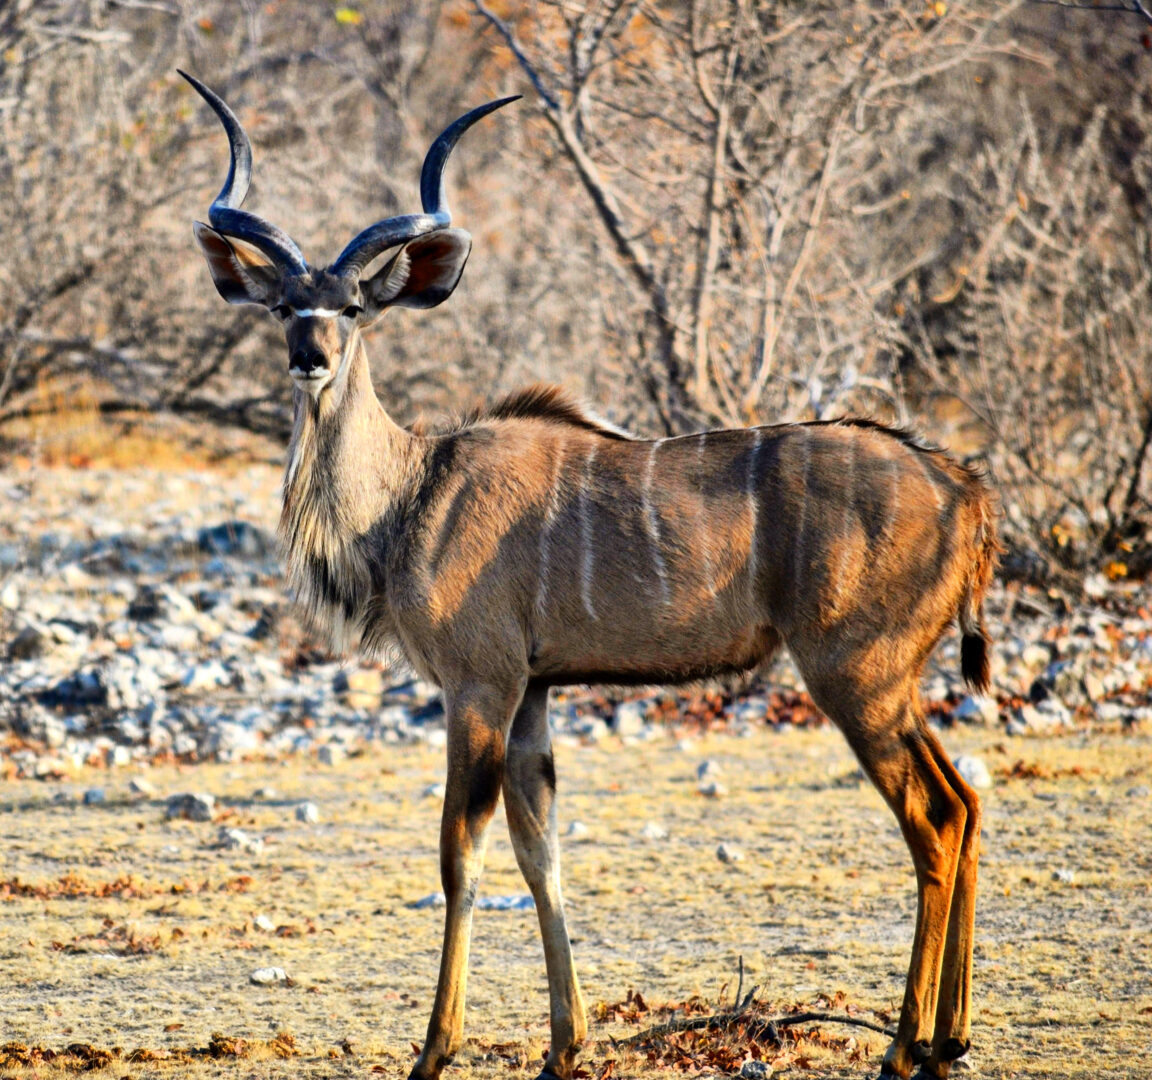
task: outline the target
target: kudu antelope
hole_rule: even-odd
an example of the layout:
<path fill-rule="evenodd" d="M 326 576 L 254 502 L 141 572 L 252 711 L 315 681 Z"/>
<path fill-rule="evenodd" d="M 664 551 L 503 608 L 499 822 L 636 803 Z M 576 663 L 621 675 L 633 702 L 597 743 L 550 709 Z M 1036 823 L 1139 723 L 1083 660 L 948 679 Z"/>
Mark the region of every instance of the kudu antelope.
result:
<path fill-rule="evenodd" d="M 575 683 L 681 683 L 751 670 L 787 645 L 817 705 L 836 723 L 899 821 L 914 862 L 919 897 L 913 947 L 897 1035 L 883 1058 L 883 1075 L 943 1077 L 969 1046 L 969 1005 L 980 805 L 925 722 L 917 684 L 927 658 L 953 620 L 960 622 L 962 674 L 980 688 L 989 680 L 981 606 L 997 550 L 989 492 L 976 473 L 903 431 L 857 420 L 710 431 L 648 442 L 600 423 L 551 387 L 525 390 L 437 435 L 405 430 L 389 417 L 374 394 L 361 332 L 390 306 L 433 307 L 453 293 L 470 250 L 469 233 L 451 227 L 442 178 L 449 153 L 466 128 L 512 99 L 497 100 L 459 118 L 431 146 L 421 174 L 422 214 L 388 218 L 359 233 L 327 269 L 310 265 L 286 233 L 240 208 L 249 184 L 252 149 L 240 123 L 218 95 L 188 78 L 224 123 L 232 160 L 226 183 L 195 233 L 219 292 L 228 302 L 262 304 L 284 323 L 296 406 L 279 526 L 291 586 L 307 613 L 341 650 L 357 647 L 370 655 L 395 642 L 418 672 L 442 687 L 447 717 L 447 781 L 440 842 L 446 918 L 439 980 L 427 1037 L 411 1076 L 436 1078 L 461 1044 L 470 931 L 487 830 L 501 792 L 517 860 L 535 900 L 544 945 L 550 998 L 551 1045 L 541 1077 L 570 1078 L 587 1024 L 562 907 L 547 700 L 549 687 Z M 386 250 L 394 253 L 374 274 L 364 272 Z"/>

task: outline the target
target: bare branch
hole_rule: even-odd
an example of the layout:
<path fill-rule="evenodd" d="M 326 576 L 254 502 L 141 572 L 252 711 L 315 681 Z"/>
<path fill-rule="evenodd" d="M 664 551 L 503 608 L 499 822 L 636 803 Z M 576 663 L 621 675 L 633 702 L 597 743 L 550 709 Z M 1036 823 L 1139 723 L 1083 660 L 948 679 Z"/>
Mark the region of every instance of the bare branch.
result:
<path fill-rule="evenodd" d="M 1152 9 L 1142 0 L 1133 0 L 1129 3 L 1112 3 L 1108 4 L 1084 3 L 1078 3 L 1071 0 L 1030 0 L 1031 3 L 1073 9 L 1093 11 L 1114 11 L 1140 15 L 1148 25 L 1152 25 Z"/>
<path fill-rule="evenodd" d="M 481 0 L 473 0 L 475 10 L 492 25 L 503 38 L 507 46 L 533 85 L 541 99 L 550 111 L 559 112 L 562 108 L 559 100 L 544 84 L 538 71 L 528 58 L 519 43 L 512 29 L 507 22 L 498 16 Z"/>
<path fill-rule="evenodd" d="M 692 321 L 694 330 L 695 394 L 698 402 L 706 406 L 714 399 L 710 389 L 708 336 L 712 305 L 712 292 L 720 245 L 721 219 L 723 211 L 722 187 L 729 128 L 731 82 L 739 54 L 738 41 L 734 36 L 729 43 L 725 59 L 723 82 L 718 95 L 713 95 L 715 121 L 712 140 L 712 157 L 704 210 L 704 227 L 700 252 L 697 260 L 698 270 L 694 288 L 694 308 Z M 698 82 L 703 95 L 704 82 Z"/>

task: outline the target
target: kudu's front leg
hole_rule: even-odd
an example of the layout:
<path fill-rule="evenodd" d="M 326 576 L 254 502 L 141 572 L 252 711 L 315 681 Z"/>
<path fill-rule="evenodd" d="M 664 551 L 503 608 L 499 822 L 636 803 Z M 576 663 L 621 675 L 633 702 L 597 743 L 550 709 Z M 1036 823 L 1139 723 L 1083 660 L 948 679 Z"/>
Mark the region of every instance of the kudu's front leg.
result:
<path fill-rule="evenodd" d="M 555 775 L 547 714 L 547 688 L 530 688 L 513 720 L 504 779 L 505 810 L 516 858 L 535 901 L 543 940 L 550 996 L 551 1047 L 540 1079 L 568 1080 L 573 1075 L 576 1054 L 587 1033 L 585 1010 L 574 967 L 561 897 L 559 855 L 555 801 Z"/>
<path fill-rule="evenodd" d="M 438 985 L 424 1047 L 411 1073 L 411 1080 L 435 1080 L 462 1044 L 467 968 L 474 902 L 482 868 L 489 824 L 499 797 L 504 770 L 505 732 L 521 693 L 503 694 L 486 688 L 446 694 L 448 768 L 440 842 L 441 878 L 446 901 L 445 930 Z"/>

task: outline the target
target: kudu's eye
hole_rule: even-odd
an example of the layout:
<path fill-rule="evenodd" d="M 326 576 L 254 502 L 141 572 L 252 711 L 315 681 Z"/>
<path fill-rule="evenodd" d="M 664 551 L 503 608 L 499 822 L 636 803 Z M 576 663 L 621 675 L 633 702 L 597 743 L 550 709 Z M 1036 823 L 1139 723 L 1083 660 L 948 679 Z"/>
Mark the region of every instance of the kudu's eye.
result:
<path fill-rule="evenodd" d="M 349 304 L 342 311 L 342 316 L 349 318 L 356 318 L 363 313 L 363 308 L 356 304 Z"/>
<path fill-rule="evenodd" d="M 271 308 L 271 313 L 281 319 L 286 319 L 291 313 L 291 309 L 287 304 L 281 303 Z"/>

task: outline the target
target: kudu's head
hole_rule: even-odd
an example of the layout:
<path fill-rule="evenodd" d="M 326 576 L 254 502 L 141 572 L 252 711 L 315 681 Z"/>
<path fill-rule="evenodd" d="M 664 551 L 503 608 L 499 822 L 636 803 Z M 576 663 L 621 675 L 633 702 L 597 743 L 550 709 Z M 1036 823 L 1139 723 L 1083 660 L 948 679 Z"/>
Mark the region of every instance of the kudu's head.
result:
<path fill-rule="evenodd" d="M 389 306 L 429 308 L 440 304 L 455 290 L 470 251 L 471 237 L 466 231 L 452 227 L 444 187 L 444 167 L 458 139 L 476 121 L 519 96 L 499 99 L 468 112 L 443 131 L 428 150 L 420 177 L 423 213 L 386 218 L 359 233 L 328 268 L 309 266 L 296 243 L 278 227 L 241 208 L 251 180 L 252 146 L 238 119 L 221 98 L 192 76 L 179 72 L 214 109 L 230 138 L 231 162 L 225 184 L 209 208 L 209 225 L 196 222 L 194 232 L 220 294 L 230 303 L 262 304 L 284 323 L 289 355 L 289 373 L 297 386 L 317 400 L 326 390 L 337 390 L 344 383 L 359 329 L 376 321 Z M 373 260 L 393 247 L 399 250 L 376 272 L 366 279 L 361 275 Z"/>

